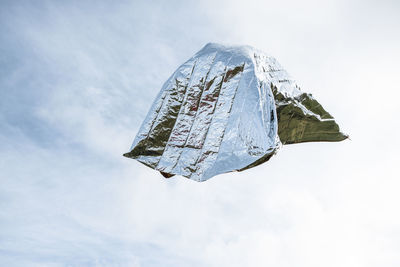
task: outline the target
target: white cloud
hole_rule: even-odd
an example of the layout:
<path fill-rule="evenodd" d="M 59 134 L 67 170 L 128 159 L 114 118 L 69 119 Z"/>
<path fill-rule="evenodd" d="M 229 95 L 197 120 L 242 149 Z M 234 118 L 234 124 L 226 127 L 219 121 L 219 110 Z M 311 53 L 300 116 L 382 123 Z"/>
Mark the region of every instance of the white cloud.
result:
<path fill-rule="evenodd" d="M 398 5 L 394 2 L 325 1 L 277 2 L 204 1 L 197 3 L 170 2 L 151 4 L 144 2 L 124 2 L 113 5 L 102 2 L 92 5 L 75 2 L 68 4 L 9 4 L 1 12 L 2 51 L 0 79 L 1 92 L 0 165 L 0 264 L 10 266 L 314 266 L 398 266 L 400 245 L 398 203 L 398 133 L 400 129 L 397 117 L 399 44 L 398 34 Z M 209 41 L 251 44 L 277 57 L 290 73 L 334 115 L 353 140 L 340 143 L 315 143 L 286 146 L 268 163 L 245 172 L 220 175 L 204 183 L 197 183 L 180 177 L 164 180 L 153 170 L 121 156 L 128 148 L 146 112 L 162 84 L 175 68 Z"/>

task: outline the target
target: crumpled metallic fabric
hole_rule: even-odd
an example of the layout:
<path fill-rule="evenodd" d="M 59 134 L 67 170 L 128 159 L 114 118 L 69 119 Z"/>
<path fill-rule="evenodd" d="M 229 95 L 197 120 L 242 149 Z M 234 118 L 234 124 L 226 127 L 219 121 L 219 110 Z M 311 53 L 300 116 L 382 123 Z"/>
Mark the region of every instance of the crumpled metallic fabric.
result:
<path fill-rule="evenodd" d="M 341 133 L 338 126 L 334 120 L 311 95 L 301 92 L 299 87 L 275 59 L 254 48 L 247 46 L 226 46 L 210 43 L 177 69 L 165 83 L 155 100 L 132 144 L 130 152 L 123 154 L 159 171 L 166 177 L 180 175 L 198 181 L 204 181 L 216 175 L 227 172 L 244 170 L 258 165 L 266 161 L 275 154 L 282 144 L 288 144 L 313 141 L 341 141 L 348 137 Z"/>

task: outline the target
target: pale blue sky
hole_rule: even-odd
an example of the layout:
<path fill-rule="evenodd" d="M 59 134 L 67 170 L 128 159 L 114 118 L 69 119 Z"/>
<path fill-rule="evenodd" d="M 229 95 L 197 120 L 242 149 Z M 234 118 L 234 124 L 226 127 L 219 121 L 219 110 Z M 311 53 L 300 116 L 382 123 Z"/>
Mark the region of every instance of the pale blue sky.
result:
<path fill-rule="evenodd" d="M 223 1 L 25 1 L 2 1 L 0 8 L 0 266 L 307 266 L 375 267 L 400 265 L 399 163 L 400 129 L 398 116 L 400 47 L 400 9 L 397 1 L 316 1 Z M 314 143 L 286 146 L 269 162 L 245 172 L 220 175 L 204 183 L 197 183 L 181 177 L 165 180 L 155 171 L 121 155 L 127 151 L 156 94 L 173 71 L 208 42 L 252 45 L 274 56 L 300 84 L 305 91 L 312 93 L 336 119 L 353 140 L 339 143 Z"/>

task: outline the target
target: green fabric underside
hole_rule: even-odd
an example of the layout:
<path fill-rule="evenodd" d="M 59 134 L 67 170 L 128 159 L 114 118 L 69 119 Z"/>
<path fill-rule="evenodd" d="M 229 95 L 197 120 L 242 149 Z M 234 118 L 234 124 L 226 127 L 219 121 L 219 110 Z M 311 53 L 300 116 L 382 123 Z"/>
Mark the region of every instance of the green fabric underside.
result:
<path fill-rule="evenodd" d="M 278 134 L 283 145 L 284 144 L 292 144 L 305 142 L 322 141 L 334 142 L 335 141 L 341 141 L 347 138 L 346 134 L 341 133 L 338 124 L 335 122 L 333 117 L 309 94 L 304 93 L 297 97 L 284 99 L 282 95 L 275 90 L 273 90 L 277 105 L 278 127 Z M 303 106 L 312 113 L 304 112 L 300 107 L 301 104 Z M 319 117 L 314 115 L 314 114 L 319 115 Z"/>
<path fill-rule="evenodd" d="M 283 145 L 284 144 L 291 144 L 307 142 L 316 142 L 321 141 L 332 142 L 345 140 L 349 137 L 341 132 L 337 123 L 335 122 L 333 117 L 309 94 L 304 93 L 295 98 L 285 98 L 283 94 L 279 93 L 276 87 L 271 85 L 276 104 L 278 121 L 278 135 Z M 249 165 L 237 171 L 242 171 L 259 165 L 264 163 L 272 157 L 273 153 L 266 155 Z M 303 106 L 312 113 L 304 112 L 299 106 Z M 312 114 L 313 113 L 320 116 L 319 117 Z"/>

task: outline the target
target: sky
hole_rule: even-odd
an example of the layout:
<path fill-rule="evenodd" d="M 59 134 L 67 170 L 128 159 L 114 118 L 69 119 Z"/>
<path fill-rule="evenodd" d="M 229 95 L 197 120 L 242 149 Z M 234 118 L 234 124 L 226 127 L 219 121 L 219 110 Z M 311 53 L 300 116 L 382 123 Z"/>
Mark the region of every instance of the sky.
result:
<path fill-rule="evenodd" d="M 0 266 L 179 266 L 374 267 L 400 266 L 400 175 L 398 102 L 400 98 L 400 16 L 400 3 L 394 0 L 258 1 L 3 1 L 0 7 Z M 310 93 L 334 116 L 344 132 L 350 135 L 351 140 L 335 143 L 308 143 L 285 146 L 268 162 L 245 172 L 222 174 L 200 184 L 179 176 L 166 180 L 157 172 L 135 161 L 121 156 L 128 150 L 152 102 L 164 82 L 176 68 L 209 42 L 253 46 L 275 57 L 298 82 L 303 90 Z"/>

